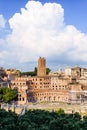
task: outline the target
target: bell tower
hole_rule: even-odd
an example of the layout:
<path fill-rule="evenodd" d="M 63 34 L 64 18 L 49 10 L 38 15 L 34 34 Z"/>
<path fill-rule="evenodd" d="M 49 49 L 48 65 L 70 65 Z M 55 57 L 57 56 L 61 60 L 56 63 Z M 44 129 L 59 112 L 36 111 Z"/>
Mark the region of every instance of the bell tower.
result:
<path fill-rule="evenodd" d="M 38 76 L 46 76 L 46 59 L 44 58 L 39 57 L 38 62 L 37 75 Z"/>

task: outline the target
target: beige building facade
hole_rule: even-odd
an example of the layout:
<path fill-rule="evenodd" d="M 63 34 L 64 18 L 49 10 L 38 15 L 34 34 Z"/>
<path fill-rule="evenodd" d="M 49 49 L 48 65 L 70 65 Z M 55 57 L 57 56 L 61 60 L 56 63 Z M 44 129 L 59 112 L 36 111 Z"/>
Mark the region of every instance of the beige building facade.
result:
<path fill-rule="evenodd" d="M 26 104 L 28 102 L 58 102 L 75 103 L 81 103 L 85 101 L 86 101 L 86 92 L 87 90 L 85 86 L 84 88 L 84 84 L 80 84 L 82 83 L 78 80 L 81 75 L 81 69 L 77 67 L 77 68 L 72 69 L 73 72 L 72 75 L 70 70 L 66 73 L 62 75 L 59 74 L 55 75 L 46 75 L 46 62 L 45 58 L 41 58 L 41 56 L 38 60 L 37 76 L 23 77 L 18 77 L 12 80 L 11 81 L 11 88 L 13 89 L 17 89 L 18 93 L 18 104 Z M 70 73 L 71 75 L 70 77 Z"/>

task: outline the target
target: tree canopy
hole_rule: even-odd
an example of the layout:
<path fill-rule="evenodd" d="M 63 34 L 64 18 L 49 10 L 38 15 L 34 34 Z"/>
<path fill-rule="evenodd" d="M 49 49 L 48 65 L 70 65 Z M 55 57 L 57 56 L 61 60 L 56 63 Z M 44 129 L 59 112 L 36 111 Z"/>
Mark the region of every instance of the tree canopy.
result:
<path fill-rule="evenodd" d="M 36 68 L 35 66 L 34 71 L 25 72 L 21 72 L 20 75 L 23 76 L 36 76 L 37 74 L 37 66 Z M 46 68 L 46 74 L 50 74 L 48 73 L 52 70 L 50 68 Z"/>
<path fill-rule="evenodd" d="M 12 90 L 11 88 L 5 87 L 1 87 L 0 90 L 0 101 L 3 102 L 9 102 L 16 98 L 18 94 L 16 90 Z"/>
<path fill-rule="evenodd" d="M 62 110 L 60 110 L 56 112 L 51 112 L 43 110 L 32 110 L 26 111 L 26 113 L 25 114 L 20 116 L 12 112 L 11 111 L 7 112 L 4 110 L 0 110 L 0 130 L 31 130 L 29 129 L 34 130 L 87 130 L 87 116 L 84 116 L 82 121 L 81 117 L 82 116 L 78 113 L 67 114 L 63 113 L 63 110 L 62 113 L 60 111 Z"/>

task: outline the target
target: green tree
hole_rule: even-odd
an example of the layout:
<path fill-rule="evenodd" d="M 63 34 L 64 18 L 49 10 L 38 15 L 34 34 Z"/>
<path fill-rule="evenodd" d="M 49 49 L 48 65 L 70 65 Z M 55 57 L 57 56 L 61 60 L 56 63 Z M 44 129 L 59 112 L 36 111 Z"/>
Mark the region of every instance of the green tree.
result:
<path fill-rule="evenodd" d="M 9 102 L 13 100 L 16 99 L 18 94 L 16 90 L 11 90 L 13 89 L 6 87 L 2 87 L 4 88 L 0 88 L 0 101 L 4 102 L 2 101 Z"/>
<path fill-rule="evenodd" d="M 15 115 L 15 113 L 10 111 L 8 112 L 3 109 L 1 109 L 0 112 L 0 130 L 18 130 L 17 127 L 16 123 L 17 124 L 18 117 L 16 113 Z"/>
<path fill-rule="evenodd" d="M 62 108 L 59 108 L 58 112 L 57 110 L 57 113 L 62 114 L 64 114 L 65 113 L 63 109 Z"/>
<path fill-rule="evenodd" d="M 20 72 L 20 76 L 36 76 L 37 74 L 37 66 L 36 68 L 35 66 L 34 71 L 24 72 Z M 46 74 L 50 74 L 48 73 L 52 70 L 50 68 L 46 68 Z"/>
<path fill-rule="evenodd" d="M 0 109 L 0 130 L 31 130 L 29 129 L 34 130 L 87 130 L 87 116 L 83 117 L 83 120 L 80 119 L 80 117 L 78 113 L 72 114 L 61 114 L 57 112 L 51 112 L 43 110 L 30 110 L 25 112 L 25 114 L 20 116 L 12 112 L 11 111 L 7 112 L 6 111 L 2 109 L 1 111 Z"/>
<path fill-rule="evenodd" d="M 46 68 L 46 74 L 50 74 L 48 73 L 52 70 L 50 68 Z"/>

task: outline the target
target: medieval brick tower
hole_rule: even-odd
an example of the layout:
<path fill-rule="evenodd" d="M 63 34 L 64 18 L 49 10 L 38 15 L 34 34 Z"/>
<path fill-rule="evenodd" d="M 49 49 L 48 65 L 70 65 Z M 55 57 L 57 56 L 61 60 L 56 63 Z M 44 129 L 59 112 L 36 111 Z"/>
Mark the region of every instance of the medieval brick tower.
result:
<path fill-rule="evenodd" d="M 37 72 L 37 76 L 45 76 L 46 74 L 46 59 L 45 58 L 41 58 L 41 56 L 38 60 L 38 65 Z"/>

